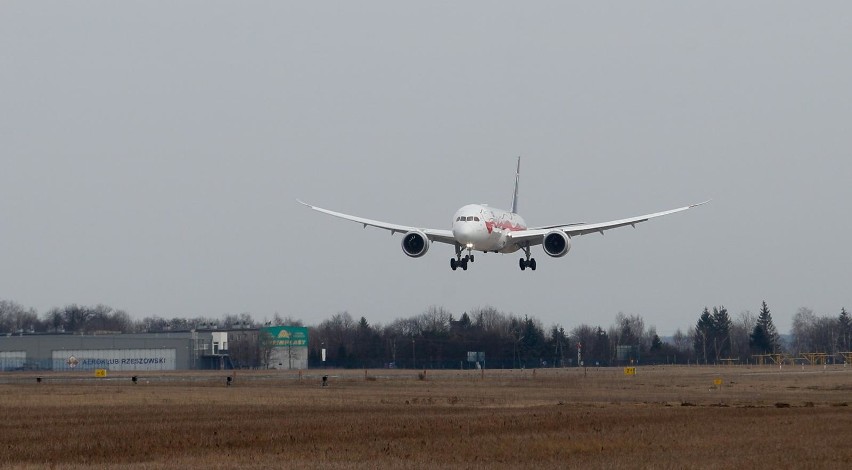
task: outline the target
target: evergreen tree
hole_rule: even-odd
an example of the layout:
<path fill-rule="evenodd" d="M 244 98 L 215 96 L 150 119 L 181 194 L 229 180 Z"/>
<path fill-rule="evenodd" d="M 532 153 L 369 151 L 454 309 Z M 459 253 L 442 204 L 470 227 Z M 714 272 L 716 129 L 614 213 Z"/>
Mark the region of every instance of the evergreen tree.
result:
<path fill-rule="evenodd" d="M 757 323 L 749 337 L 749 346 L 752 352 L 759 354 L 764 354 L 768 352 L 770 347 L 770 342 L 766 332 L 763 326 Z"/>
<path fill-rule="evenodd" d="M 696 325 L 693 338 L 693 342 L 695 353 L 698 358 L 703 358 L 705 364 L 708 363 L 708 354 L 717 362 L 723 357 L 730 356 L 731 347 L 730 334 L 732 326 L 732 322 L 725 306 L 713 307 L 713 314 L 706 306 Z"/>
<path fill-rule="evenodd" d="M 780 338 L 775 327 L 768 307 L 765 301 L 763 301 L 756 325 L 750 337 L 750 346 L 753 352 L 760 354 L 775 353 L 780 347 Z"/>
<path fill-rule="evenodd" d="M 553 353 L 553 367 L 564 366 L 565 350 L 570 345 L 567 334 L 564 329 L 564 328 L 558 325 L 553 325 L 551 328 L 549 337 L 546 346 L 547 350 Z"/>
<path fill-rule="evenodd" d="M 730 333 L 732 322 L 725 307 L 721 306 L 717 308 L 714 307 L 712 319 L 712 343 L 715 354 L 715 358 L 717 362 L 723 357 L 730 357 Z"/>
<path fill-rule="evenodd" d="M 838 320 L 838 346 L 841 352 L 846 352 L 852 351 L 852 319 L 844 308 L 842 308 Z"/>
<path fill-rule="evenodd" d="M 707 353 L 709 348 L 712 353 L 712 343 L 714 327 L 713 317 L 706 306 L 696 325 L 694 337 L 693 341 L 695 353 L 698 358 L 703 358 L 704 363 L 707 364 Z"/>
<path fill-rule="evenodd" d="M 660 338 L 657 334 L 654 334 L 652 338 L 651 346 L 650 351 L 653 352 L 658 352 L 663 348 L 663 344 Z"/>
<path fill-rule="evenodd" d="M 466 311 L 465 311 L 458 322 L 459 327 L 465 329 L 470 327 L 472 323 L 470 318 Z"/>
<path fill-rule="evenodd" d="M 520 345 L 522 348 L 522 353 L 519 357 L 524 359 L 523 364 L 527 367 L 537 367 L 541 365 L 542 356 L 545 354 L 544 348 L 546 344 L 544 331 L 539 322 L 533 318 L 525 315 L 521 325 L 521 336 Z"/>
<path fill-rule="evenodd" d="M 599 326 L 595 331 L 593 345 L 590 351 L 594 353 L 587 356 L 591 362 L 592 358 L 596 363 L 594 364 L 607 365 L 611 362 L 613 352 L 610 348 L 610 339 L 607 334 L 608 333 Z"/>

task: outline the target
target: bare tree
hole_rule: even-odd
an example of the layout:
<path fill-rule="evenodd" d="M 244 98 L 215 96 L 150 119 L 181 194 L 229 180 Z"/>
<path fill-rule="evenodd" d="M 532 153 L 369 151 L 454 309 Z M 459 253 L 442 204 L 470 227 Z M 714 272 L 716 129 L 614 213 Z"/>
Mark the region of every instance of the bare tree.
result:
<path fill-rule="evenodd" d="M 797 311 L 793 318 L 793 322 L 791 331 L 793 352 L 798 353 L 805 352 L 816 352 L 814 346 L 811 342 L 812 328 L 816 321 L 816 316 L 811 309 L 804 307 L 800 307 Z"/>
<path fill-rule="evenodd" d="M 133 322 L 128 312 L 124 310 L 114 310 L 109 318 L 109 329 L 115 331 L 119 331 L 123 333 L 128 333 L 133 332 L 134 328 Z"/>
<path fill-rule="evenodd" d="M 92 315 L 92 310 L 85 307 L 74 304 L 70 304 L 65 307 L 63 311 L 64 321 L 66 326 L 66 330 L 81 333 L 85 332 L 89 321 Z"/>
<path fill-rule="evenodd" d="M 0 301 L 0 333 L 4 332 L 11 333 L 27 333 L 34 332 L 41 327 L 37 312 L 33 308 L 27 309 L 17 302 L 3 300 L 5 301 Z"/>
<path fill-rule="evenodd" d="M 271 326 L 293 326 L 304 327 L 303 321 L 292 316 L 288 315 L 283 317 L 277 312 L 274 313 L 273 318 L 270 322 Z"/>
<path fill-rule="evenodd" d="M 65 331 L 64 324 L 64 316 L 62 310 L 57 307 L 54 307 L 48 311 L 45 315 L 45 323 L 48 327 L 48 331 L 56 333 L 63 332 Z"/>
<path fill-rule="evenodd" d="M 453 316 L 445 308 L 436 306 L 431 306 L 422 314 L 417 316 L 415 320 L 418 324 L 421 332 L 439 333 L 441 334 L 448 333 L 450 329 L 450 322 Z"/>
<path fill-rule="evenodd" d="M 228 353 L 235 368 L 252 368 L 257 367 L 257 350 L 258 344 L 256 335 L 245 332 L 240 332 L 236 333 L 229 333 Z"/>
<path fill-rule="evenodd" d="M 741 360 L 747 360 L 750 356 L 750 336 L 756 323 L 756 317 L 752 312 L 745 310 L 738 315 L 736 320 L 732 321 L 730 332 L 731 356 L 739 358 Z"/>
<path fill-rule="evenodd" d="M 509 330 L 508 321 L 506 315 L 500 312 L 491 306 L 473 310 L 470 315 L 473 321 L 473 325 L 478 328 L 487 333 L 503 334 L 507 334 Z"/>
<path fill-rule="evenodd" d="M 840 335 L 840 324 L 837 318 L 826 316 L 818 316 L 810 309 L 803 307 L 794 315 L 792 333 L 795 352 L 799 353 L 810 352 L 836 353 L 837 341 Z"/>
<path fill-rule="evenodd" d="M 266 331 L 261 331 L 258 336 L 257 345 L 260 365 L 267 369 L 269 368 L 270 363 L 274 347 L 274 337 Z M 292 359 L 294 358 L 293 353 L 292 346 L 288 346 L 288 358 L 290 362 L 289 368 L 292 369 Z"/>
<path fill-rule="evenodd" d="M 688 356 L 690 349 L 690 337 L 693 335 L 685 334 L 679 327 L 675 332 L 672 337 L 673 345 L 679 355 Z"/>
<path fill-rule="evenodd" d="M 632 315 L 628 316 L 620 311 L 615 318 L 615 323 L 608 329 L 610 340 L 614 345 L 629 346 L 637 346 L 642 351 L 647 351 L 650 346 L 651 337 L 647 335 L 643 318 L 638 315 Z"/>

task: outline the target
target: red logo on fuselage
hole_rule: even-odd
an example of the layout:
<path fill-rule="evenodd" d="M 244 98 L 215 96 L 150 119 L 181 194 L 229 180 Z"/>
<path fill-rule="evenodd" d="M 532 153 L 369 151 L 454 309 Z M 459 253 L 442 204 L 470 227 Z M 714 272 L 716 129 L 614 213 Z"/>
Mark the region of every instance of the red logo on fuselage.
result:
<path fill-rule="evenodd" d="M 492 220 L 493 221 L 486 221 L 485 223 L 489 234 L 492 233 L 495 228 L 507 231 L 516 231 L 525 230 L 524 226 L 520 224 L 514 224 L 508 220 L 496 222 Z"/>

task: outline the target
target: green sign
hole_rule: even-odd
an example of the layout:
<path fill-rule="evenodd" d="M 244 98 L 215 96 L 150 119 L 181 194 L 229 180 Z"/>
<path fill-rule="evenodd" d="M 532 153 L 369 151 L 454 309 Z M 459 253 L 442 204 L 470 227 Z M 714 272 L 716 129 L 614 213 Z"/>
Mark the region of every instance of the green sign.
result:
<path fill-rule="evenodd" d="M 273 342 L 273 347 L 279 348 L 296 347 L 308 347 L 308 328 L 304 327 L 280 326 L 274 327 L 265 327 L 260 330 L 270 335 Z"/>

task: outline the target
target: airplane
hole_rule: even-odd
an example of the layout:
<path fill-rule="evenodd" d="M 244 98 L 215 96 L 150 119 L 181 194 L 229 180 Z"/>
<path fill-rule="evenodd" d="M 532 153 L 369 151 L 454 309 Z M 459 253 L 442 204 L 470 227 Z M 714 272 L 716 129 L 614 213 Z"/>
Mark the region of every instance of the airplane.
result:
<path fill-rule="evenodd" d="M 468 270 L 468 263 L 474 263 L 474 251 L 509 254 L 522 250 L 526 256 L 519 259 L 519 266 L 522 271 L 528 268 L 535 272 L 537 264 L 531 253 L 531 247 L 541 245 L 547 255 L 558 258 L 567 254 L 571 247 L 571 237 L 595 233 L 603 235 L 604 231 L 629 225 L 635 228 L 636 224 L 651 219 L 687 210 L 711 202 L 707 201 L 670 210 L 601 223 L 574 223 L 529 227 L 518 213 L 518 188 L 520 176 L 520 157 L 518 157 L 511 211 L 493 208 L 485 204 L 471 204 L 463 206 L 455 213 L 451 230 L 426 228 L 395 224 L 337 212 L 314 206 L 297 199 L 298 202 L 318 212 L 359 223 L 365 228 L 371 226 L 390 231 L 392 235 L 396 233 L 404 233 L 401 243 L 402 251 L 409 257 L 418 258 L 426 254 L 433 242 L 449 244 L 455 246 L 455 257 L 450 259 L 450 266 L 453 271 L 459 269 Z"/>

